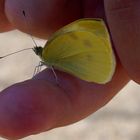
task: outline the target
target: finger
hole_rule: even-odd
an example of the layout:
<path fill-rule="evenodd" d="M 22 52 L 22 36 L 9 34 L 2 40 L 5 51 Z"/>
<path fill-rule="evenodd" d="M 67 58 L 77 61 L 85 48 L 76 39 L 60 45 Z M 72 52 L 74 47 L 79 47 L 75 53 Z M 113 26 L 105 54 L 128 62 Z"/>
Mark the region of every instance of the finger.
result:
<path fill-rule="evenodd" d="M 129 79 L 120 65 L 118 65 L 117 70 L 114 76 L 112 81 L 108 84 L 102 85 L 95 84 L 82 81 L 68 74 L 56 71 L 58 77 L 59 83 L 59 87 L 55 82 L 55 78 L 51 70 L 41 72 L 38 76 L 31 80 L 26 81 L 18 84 L 16 84 L 3 91 L 0 95 L 0 135 L 9 139 L 18 139 L 29 135 L 38 133 L 46 131 L 57 127 L 62 126 L 76 122 L 86 117 L 100 108 L 104 105 L 127 83 Z"/>
<path fill-rule="evenodd" d="M 0 32 L 3 32 L 13 29 L 12 25 L 10 24 L 5 14 L 4 9 L 4 4 L 5 6 L 4 2 L 6 2 L 4 0 L 0 0 Z"/>
<path fill-rule="evenodd" d="M 71 1 L 67 0 L 47 0 L 43 1 L 35 0 L 11 0 L 6 0 L 5 4 L 5 8 L 6 14 L 10 22 L 17 28 L 25 32 L 30 33 L 39 37 L 47 38 L 47 37 L 59 28 L 63 26 L 72 21 L 81 17 L 81 9 L 79 0 L 76 1 L 72 0 Z M 24 10 L 26 15 L 26 19 L 25 18 L 22 13 L 23 9 Z M 26 20 L 28 21 L 26 23 L 25 19 Z"/>
<path fill-rule="evenodd" d="M 140 1 L 138 0 L 104 0 L 106 9 L 107 18 L 109 25 L 110 29 L 117 52 L 121 61 L 121 62 L 131 78 L 135 81 L 139 83 L 140 83 L 140 38 L 140 8 L 139 10 Z"/>

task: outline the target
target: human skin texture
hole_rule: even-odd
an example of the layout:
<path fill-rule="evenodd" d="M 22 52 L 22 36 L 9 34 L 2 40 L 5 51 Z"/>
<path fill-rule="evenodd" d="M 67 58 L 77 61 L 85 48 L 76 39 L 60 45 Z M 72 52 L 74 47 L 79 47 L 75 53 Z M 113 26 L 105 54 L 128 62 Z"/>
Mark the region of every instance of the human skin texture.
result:
<path fill-rule="evenodd" d="M 139 0 L 76 0 L 44 0 L 0 0 L 0 31 L 2 32 L 10 30 L 15 28 L 38 37 L 47 39 L 51 35 L 59 28 L 77 19 L 86 17 L 93 18 L 103 18 L 106 22 L 112 38 L 113 47 L 117 58 L 117 64 L 116 71 L 111 81 L 104 85 L 86 82 L 66 73 L 56 70 L 56 73 L 59 78 L 59 86 L 58 86 L 51 70 L 45 70 L 37 75 L 32 79 L 15 84 L 2 91 L 0 95 L 0 135 L 9 139 L 18 139 L 29 135 L 43 132 L 54 128 L 71 124 L 85 118 L 102 107 L 107 103 L 127 84 L 130 79 L 140 83 L 140 58 L 139 54 L 140 50 L 139 46 L 140 42 L 139 38 L 140 34 L 140 24 L 139 7 L 140 3 Z M 23 10 L 26 11 L 26 18 L 28 22 L 28 25 L 22 13 Z"/>

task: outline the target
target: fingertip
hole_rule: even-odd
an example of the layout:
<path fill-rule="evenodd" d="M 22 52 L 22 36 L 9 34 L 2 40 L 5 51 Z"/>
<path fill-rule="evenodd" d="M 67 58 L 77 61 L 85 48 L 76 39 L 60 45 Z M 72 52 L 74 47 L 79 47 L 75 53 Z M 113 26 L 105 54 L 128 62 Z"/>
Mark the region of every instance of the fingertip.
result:
<path fill-rule="evenodd" d="M 22 138 L 29 135 L 35 134 L 49 130 L 57 126 L 57 123 L 62 119 L 64 114 L 63 113 L 67 105 L 67 98 L 64 96 L 62 96 L 62 91 L 58 88 L 56 87 L 44 80 L 29 80 L 24 82 L 16 84 L 10 87 L 3 91 L 0 95 L 0 135 L 9 139 L 17 139 Z"/>
<path fill-rule="evenodd" d="M 5 8 L 6 14 L 11 24 L 22 31 L 26 32 L 39 37 L 46 38 L 52 34 L 54 32 L 61 27 L 78 18 L 81 16 L 81 10 L 79 5 L 79 1 L 65 1 L 57 0 L 49 1 L 27 0 L 29 1 L 25 0 L 23 1 L 21 0 L 7 0 L 5 4 Z M 23 9 L 26 13 L 26 20 L 22 13 Z M 72 11 L 71 8 L 71 7 L 73 7 Z"/>

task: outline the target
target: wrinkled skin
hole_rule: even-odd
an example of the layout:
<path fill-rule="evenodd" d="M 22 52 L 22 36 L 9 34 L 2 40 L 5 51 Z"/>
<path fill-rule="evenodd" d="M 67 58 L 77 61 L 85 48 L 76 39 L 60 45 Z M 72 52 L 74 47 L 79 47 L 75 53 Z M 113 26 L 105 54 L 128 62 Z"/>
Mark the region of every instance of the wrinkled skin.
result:
<path fill-rule="evenodd" d="M 77 19 L 85 17 L 99 17 L 104 19 L 107 23 L 110 31 L 117 57 L 117 66 L 116 71 L 111 81 L 104 85 L 100 85 L 83 81 L 66 73 L 56 71 L 57 75 L 59 78 L 59 87 L 56 83 L 53 73 L 49 70 L 45 70 L 32 79 L 16 84 L 2 91 L 0 95 L 0 135 L 9 139 L 18 139 L 32 134 L 36 134 L 45 131 L 61 126 L 64 126 L 78 121 L 93 113 L 102 107 L 107 103 L 127 84 L 130 79 L 132 79 L 138 83 L 140 83 L 140 46 L 139 48 L 140 40 L 140 12 L 139 8 L 140 2 L 139 0 L 75 0 L 26 0 L 0 0 L 0 31 L 3 32 L 16 28 L 20 30 L 34 35 L 41 38 L 47 38 L 54 32 L 61 27 Z M 22 14 L 22 10 L 26 11 L 26 17 L 29 23 L 27 26 L 25 19 Z"/>

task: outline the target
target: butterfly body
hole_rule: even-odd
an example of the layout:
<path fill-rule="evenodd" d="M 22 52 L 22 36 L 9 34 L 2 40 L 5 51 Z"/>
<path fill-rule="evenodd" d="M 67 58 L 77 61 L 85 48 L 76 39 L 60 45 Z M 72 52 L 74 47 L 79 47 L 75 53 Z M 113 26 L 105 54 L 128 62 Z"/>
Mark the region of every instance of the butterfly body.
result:
<path fill-rule="evenodd" d="M 55 68 L 73 75 L 81 79 L 89 82 L 93 82 L 97 83 L 104 84 L 110 81 L 114 73 L 116 64 L 115 57 L 112 49 L 111 46 L 109 35 L 105 25 L 103 21 L 99 19 L 80 19 L 62 28 L 55 33 L 54 34 L 48 41 L 45 45 L 44 48 L 40 47 L 35 47 L 34 50 L 37 55 L 39 55 L 43 62 L 44 63 L 48 66 L 52 66 Z"/>

